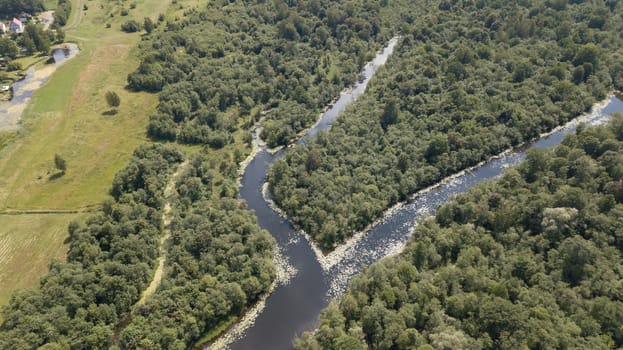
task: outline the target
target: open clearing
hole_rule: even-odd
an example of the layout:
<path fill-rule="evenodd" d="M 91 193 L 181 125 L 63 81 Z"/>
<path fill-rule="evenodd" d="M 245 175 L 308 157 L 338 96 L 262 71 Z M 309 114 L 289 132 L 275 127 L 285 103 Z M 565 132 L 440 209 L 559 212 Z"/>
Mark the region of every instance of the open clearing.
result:
<path fill-rule="evenodd" d="M 131 18 L 141 21 L 146 15 L 155 16 L 166 9 L 167 3 L 156 0 L 137 1 L 137 8 L 130 10 L 130 16 L 118 16 L 119 9 L 105 1 L 89 1 L 89 10 L 83 11 L 75 5 L 69 22 L 76 25 L 75 29 L 67 29 L 67 39 L 78 43 L 81 50 L 78 56 L 59 68 L 44 86 L 34 94 L 30 105 L 24 113 L 23 126 L 18 139 L 4 149 L 0 155 L 0 209 L 73 209 L 100 203 L 105 196 L 114 175 L 129 159 L 136 146 L 145 141 L 145 131 L 148 112 L 154 110 L 157 103 L 157 95 L 142 93 L 134 93 L 124 90 L 127 74 L 138 66 L 137 47 L 141 34 L 126 34 L 119 30 L 120 24 Z M 117 92 L 122 100 L 118 114 L 111 116 L 102 114 L 109 109 L 103 95 L 109 90 Z M 67 159 L 67 174 L 54 180 L 55 171 L 53 161 L 55 152 Z M 111 28 L 106 28 L 107 23 L 111 23 Z M 116 14 L 112 19 L 110 13 Z"/>
<path fill-rule="evenodd" d="M 128 16 L 120 16 L 121 6 L 106 0 L 88 1 L 88 11 L 83 11 L 83 0 L 74 0 L 72 12 L 66 28 L 66 40 L 78 44 L 82 52 L 55 72 L 45 85 L 33 94 L 31 103 L 22 116 L 22 128 L 15 134 L 0 134 L 0 156 L 0 212 L 13 211 L 79 210 L 96 206 L 106 197 L 115 173 L 128 162 L 134 149 L 146 140 L 145 133 L 148 116 L 157 106 L 157 95 L 125 91 L 127 74 L 137 68 L 139 62 L 137 45 L 141 37 L 140 33 L 127 34 L 120 31 L 120 25 L 131 18 L 141 23 L 147 15 L 155 20 L 158 14 L 166 11 L 170 1 L 152 0 L 135 0 L 136 8 L 130 9 Z M 83 219 L 85 214 L 19 215 L 0 215 L 0 305 L 5 304 L 13 290 L 36 285 L 40 276 L 45 273 L 51 259 L 65 257 L 66 247 L 63 243 L 67 235 L 67 224 L 74 219 Z M 116 115 L 104 115 L 108 108 L 103 95 L 109 90 L 117 92 L 122 102 Z M 68 162 L 65 176 L 58 176 L 53 160 L 56 153 Z"/>
<path fill-rule="evenodd" d="M 78 219 L 81 215 L 51 214 L 42 215 L 36 214 L 30 215 L 0 215 L 0 260 L 0 304 L 4 305 L 8 302 L 11 292 L 15 289 L 36 286 L 40 276 L 46 272 L 52 259 L 64 259 L 66 248 L 63 242 L 67 235 L 67 224 L 73 219 Z"/>

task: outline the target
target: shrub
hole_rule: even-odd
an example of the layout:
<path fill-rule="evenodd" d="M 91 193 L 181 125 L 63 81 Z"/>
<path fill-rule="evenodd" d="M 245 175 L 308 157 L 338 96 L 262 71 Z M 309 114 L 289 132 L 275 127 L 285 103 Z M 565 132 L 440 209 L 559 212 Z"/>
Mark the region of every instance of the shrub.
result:
<path fill-rule="evenodd" d="M 15 71 L 20 70 L 22 69 L 22 65 L 18 62 L 9 62 L 7 66 L 7 71 Z"/>
<path fill-rule="evenodd" d="M 129 33 L 138 31 L 141 29 L 141 25 L 137 22 L 133 20 L 130 20 L 126 22 L 121 26 L 122 31 Z"/>

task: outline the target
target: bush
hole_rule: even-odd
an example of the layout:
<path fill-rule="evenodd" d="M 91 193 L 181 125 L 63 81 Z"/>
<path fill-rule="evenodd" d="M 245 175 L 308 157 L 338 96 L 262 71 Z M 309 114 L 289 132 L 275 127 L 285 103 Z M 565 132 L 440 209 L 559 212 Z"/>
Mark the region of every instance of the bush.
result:
<path fill-rule="evenodd" d="M 129 20 L 121 26 L 122 31 L 129 33 L 138 31 L 141 29 L 141 25 L 137 22 L 133 20 Z"/>
<path fill-rule="evenodd" d="M 9 62 L 7 66 L 7 71 L 15 71 L 20 70 L 22 69 L 22 65 L 18 62 Z"/>
<path fill-rule="evenodd" d="M 105 93 L 105 98 L 107 102 L 107 103 L 111 108 L 115 108 L 119 106 L 120 104 L 120 99 L 117 93 L 113 91 L 109 91 Z"/>

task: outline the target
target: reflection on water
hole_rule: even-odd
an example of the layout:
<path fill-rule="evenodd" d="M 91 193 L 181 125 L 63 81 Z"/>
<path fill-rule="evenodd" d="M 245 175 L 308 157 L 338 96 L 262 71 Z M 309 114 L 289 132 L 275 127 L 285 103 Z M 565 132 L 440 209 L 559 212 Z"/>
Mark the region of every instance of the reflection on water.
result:
<path fill-rule="evenodd" d="M 67 59 L 73 57 L 77 52 L 77 45 L 73 44 L 69 44 L 60 48 L 57 48 L 52 51 L 52 56 L 54 60 L 54 63 L 59 64 L 61 63 Z"/>
<path fill-rule="evenodd" d="M 28 69 L 24 78 L 14 83 L 12 87 L 13 91 L 13 97 L 10 101 L 0 104 L 0 130 L 15 130 L 19 128 L 19 121 L 24 110 L 28 104 L 33 93 L 45 83 L 57 67 L 69 59 L 74 57 L 78 52 L 78 48 L 76 44 L 67 43 L 60 48 L 53 49 L 51 54 L 55 63 L 40 67 L 36 70 L 32 67 Z"/>
<path fill-rule="evenodd" d="M 328 303 L 330 299 L 343 293 L 351 277 L 379 259 L 399 252 L 408 240 L 418 219 L 424 215 L 433 214 L 438 206 L 446 202 L 453 196 L 465 192 L 478 183 L 498 177 L 506 168 L 517 164 L 525 158 L 525 150 L 507 152 L 482 165 L 448 179 L 437 186 L 416 194 L 409 203 L 400 204 L 389 210 L 386 216 L 364 234 L 359 235 L 343 248 L 324 257 L 318 257 L 309 241 L 293 229 L 289 222 L 272 209 L 262 197 L 261 189 L 265 179 L 267 166 L 280 156 L 282 152 L 272 155 L 263 149 L 247 167 L 242 181 L 241 196 L 256 213 L 260 226 L 273 234 L 285 258 L 299 272 L 285 285 L 279 285 L 268 299 L 265 308 L 242 337 L 230 345 L 230 349 L 291 349 L 293 339 L 304 331 L 313 329 L 319 313 Z M 576 120 L 531 144 L 530 148 L 547 148 L 559 144 L 565 135 L 574 131 L 579 122 L 585 122 L 588 126 L 605 123 L 611 114 L 623 110 L 623 102 L 615 96 L 611 96 L 603 103 L 596 106 L 591 113 Z M 327 128 L 329 123 L 324 120 L 318 124 L 322 128 Z M 343 109 L 344 103 L 340 100 L 333 105 Z M 352 96 L 342 96 L 352 100 Z"/>
<path fill-rule="evenodd" d="M 284 151 L 272 154 L 262 149 L 247 166 L 242 179 L 240 196 L 246 200 L 250 209 L 254 210 L 260 226 L 270 232 L 276 239 L 283 259 L 298 272 L 287 284 L 278 285 L 266 302 L 265 307 L 256 319 L 245 321 L 253 325 L 230 345 L 230 349 L 291 349 L 293 339 L 304 331 L 314 329 L 320 311 L 327 305 L 330 299 L 343 293 L 351 277 L 367 266 L 383 257 L 399 252 L 406 243 L 417 220 L 423 215 L 434 214 L 435 209 L 455 195 L 465 192 L 481 181 L 496 178 L 508 167 L 516 164 L 526 157 L 524 151 L 507 152 L 482 165 L 454 176 L 434 187 L 416 194 L 409 203 L 400 204 L 389 210 L 383 219 L 366 232 L 357 235 L 345 245 L 325 257 L 301 233 L 296 231 L 287 220 L 269 206 L 262 194 L 262 187 L 266 178 L 266 170 Z M 368 82 L 378 67 L 384 64 L 396 45 L 396 38 L 363 70 L 364 80 L 350 91 L 343 93 L 339 100 L 323 115 L 321 119 L 298 143 L 303 143 L 320 130 L 327 129 L 341 111 L 359 95 L 364 92 Z M 612 95 L 600 107 L 594 109 L 591 114 L 577 119 L 586 121 L 590 125 L 603 122 L 611 112 L 623 111 L 623 102 Z M 550 147 L 559 143 L 564 135 L 574 130 L 578 122 L 572 122 L 529 146 L 536 148 Z"/>
<path fill-rule="evenodd" d="M 265 303 L 265 308 L 253 322 L 253 326 L 246 331 L 241 338 L 229 346 L 234 349 L 288 349 L 292 347 L 292 338 L 304 331 L 313 329 L 320 310 L 327 305 L 327 291 L 330 285 L 310 243 L 295 230 L 288 221 L 275 212 L 264 199 L 262 192 L 268 166 L 283 155 L 283 151 L 272 154 L 263 148 L 246 167 L 241 183 L 240 196 L 246 200 L 250 209 L 254 210 L 260 226 L 270 232 L 275 237 L 284 260 L 297 272 L 287 283 L 279 284 Z M 320 130 L 327 129 L 340 112 L 351 102 L 364 92 L 370 79 L 379 67 L 385 63 L 397 44 L 399 38 L 393 38 L 383 50 L 378 53 L 374 60 L 364 67 L 362 74 L 363 79 L 350 90 L 342 93 L 340 97 L 313 127 L 308 130 L 301 142 L 314 135 Z"/>
<path fill-rule="evenodd" d="M 453 177 L 428 190 L 420 191 L 409 203 L 397 205 L 374 227 L 357 241 L 350 244 L 347 250 L 343 252 L 339 262 L 330 268 L 327 274 L 330 286 L 327 296 L 337 296 L 344 292 L 351 277 L 367 266 L 381 258 L 399 252 L 406 243 L 418 219 L 424 215 L 435 213 L 436 208 L 449 200 L 456 195 L 465 192 L 478 183 L 496 178 L 508 167 L 516 165 L 526 157 L 525 149 L 512 152 L 507 152 L 482 165 Z M 539 149 L 548 148 L 558 145 L 566 135 L 575 130 L 578 124 L 582 122 L 589 126 L 602 124 L 608 121 L 612 113 L 623 112 L 623 102 L 617 96 L 611 96 L 604 102 L 596 105 L 590 113 L 571 122 L 565 126 L 531 144 L 526 148 L 535 148 Z"/>

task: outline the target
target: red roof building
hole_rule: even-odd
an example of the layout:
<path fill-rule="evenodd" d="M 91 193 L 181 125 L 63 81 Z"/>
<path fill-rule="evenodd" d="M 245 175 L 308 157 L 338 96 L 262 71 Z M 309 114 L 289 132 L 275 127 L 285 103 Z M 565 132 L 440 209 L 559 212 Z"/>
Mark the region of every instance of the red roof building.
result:
<path fill-rule="evenodd" d="M 21 21 L 15 18 L 14 17 L 9 26 L 9 30 L 15 33 L 23 33 L 24 29 L 24 27 Z"/>

